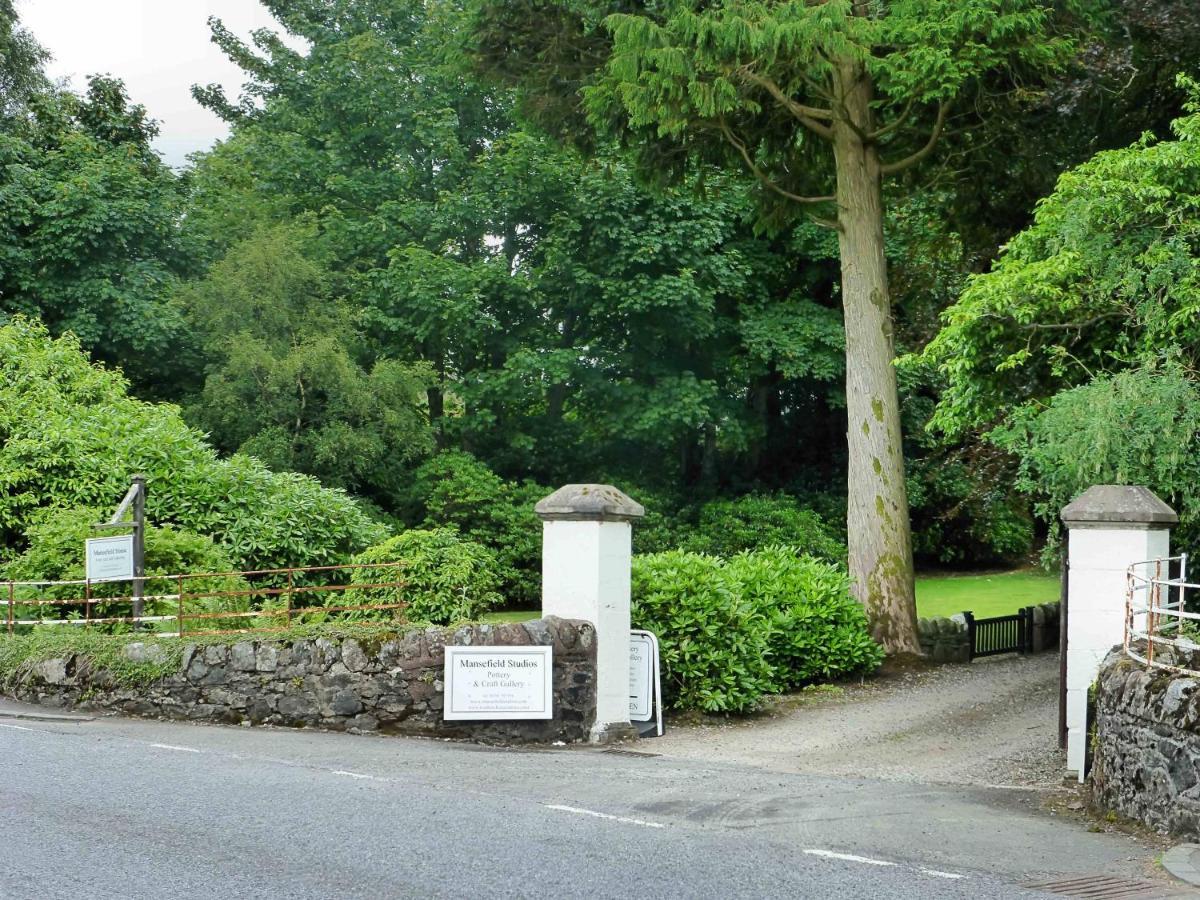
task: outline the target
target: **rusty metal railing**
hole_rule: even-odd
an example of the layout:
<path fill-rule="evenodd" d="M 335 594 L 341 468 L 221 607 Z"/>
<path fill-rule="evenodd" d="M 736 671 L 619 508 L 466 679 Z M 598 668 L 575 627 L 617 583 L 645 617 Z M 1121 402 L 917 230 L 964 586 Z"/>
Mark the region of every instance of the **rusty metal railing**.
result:
<path fill-rule="evenodd" d="M 1189 675 L 1200 675 L 1200 671 L 1155 658 L 1157 648 L 1169 647 L 1192 654 L 1200 651 L 1200 644 L 1187 633 L 1186 623 L 1200 621 L 1200 614 L 1186 610 L 1187 589 L 1200 589 L 1200 584 L 1188 583 L 1187 578 L 1188 555 L 1181 555 L 1137 562 L 1128 568 L 1123 649 L 1127 656 L 1145 665 Z M 1171 564 L 1178 562 L 1180 575 L 1171 578 Z M 1144 643 L 1144 654 L 1139 645 Z"/>
<path fill-rule="evenodd" d="M 6 603 L 5 627 L 10 636 L 22 627 L 55 626 L 125 626 L 154 629 L 155 635 L 169 637 L 284 631 L 296 623 L 327 618 L 341 619 L 385 611 L 402 620 L 407 603 L 398 598 L 406 584 L 395 576 L 401 562 L 251 570 L 247 571 L 143 576 L 144 593 L 108 595 L 107 587 L 134 579 L 96 581 L 84 580 L 0 581 L 0 602 Z M 347 599 L 356 591 L 358 600 L 384 598 L 388 602 L 306 603 L 306 598 L 335 595 Z M 367 569 L 381 572 L 365 580 L 354 575 Z M 175 623 L 175 630 L 156 630 L 164 623 Z M 134 604 L 142 601 L 143 614 L 133 614 Z M 203 627 L 239 625 L 244 622 L 246 627 Z M 162 586 L 163 590 L 150 590 L 150 586 Z"/>

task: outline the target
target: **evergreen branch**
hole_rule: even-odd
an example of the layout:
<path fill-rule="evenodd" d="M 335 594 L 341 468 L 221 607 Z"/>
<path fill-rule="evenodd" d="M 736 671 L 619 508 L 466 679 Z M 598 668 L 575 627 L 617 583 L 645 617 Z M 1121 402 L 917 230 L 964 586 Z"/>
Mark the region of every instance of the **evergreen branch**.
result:
<path fill-rule="evenodd" d="M 902 127 L 908 121 L 915 106 L 915 97 L 909 100 L 899 115 L 891 122 L 871 132 L 867 136 L 868 143 L 878 141 Z"/>
<path fill-rule="evenodd" d="M 944 100 L 939 103 L 937 118 L 929 138 L 925 145 L 910 155 L 895 162 L 881 165 L 881 174 L 885 176 L 895 174 L 905 170 L 919 163 L 929 156 L 939 141 L 946 119 L 949 106 L 949 102 Z"/>
<path fill-rule="evenodd" d="M 757 74 L 743 67 L 740 72 L 744 79 L 764 89 L 781 105 L 799 121 L 816 134 L 827 140 L 832 140 L 833 136 L 832 128 L 816 120 L 822 119 L 831 121 L 835 116 L 832 110 L 802 104 L 787 96 L 784 92 L 773 80 Z"/>
<path fill-rule="evenodd" d="M 836 197 L 831 195 L 823 196 L 806 196 L 795 194 L 781 187 L 764 172 L 754 160 L 745 143 L 739 139 L 722 119 L 719 124 L 719 128 L 724 137 L 741 155 L 752 173 L 764 186 L 787 199 L 804 204 L 812 204 L 836 201 Z"/>

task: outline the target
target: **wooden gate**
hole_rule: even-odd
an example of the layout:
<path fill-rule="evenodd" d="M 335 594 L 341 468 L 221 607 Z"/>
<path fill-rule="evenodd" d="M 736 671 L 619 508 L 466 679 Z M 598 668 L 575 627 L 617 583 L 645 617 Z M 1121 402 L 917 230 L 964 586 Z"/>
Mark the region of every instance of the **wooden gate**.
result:
<path fill-rule="evenodd" d="M 1032 608 L 1025 608 L 1015 614 L 981 619 L 977 619 L 970 612 L 964 613 L 966 621 L 971 650 L 971 659 L 1014 652 L 1022 654 L 1031 651 L 1033 621 Z"/>

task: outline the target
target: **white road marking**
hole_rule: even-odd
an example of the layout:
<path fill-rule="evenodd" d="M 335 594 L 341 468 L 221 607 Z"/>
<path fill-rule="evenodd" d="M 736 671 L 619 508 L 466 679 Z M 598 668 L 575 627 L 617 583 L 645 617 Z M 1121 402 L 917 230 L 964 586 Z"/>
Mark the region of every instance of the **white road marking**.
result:
<path fill-rule="evenodd" d="M 819 849 L 806 849 L 801 852 L 808 855 L 844 861 L 884 867 L 898 867 L 898 863 L 851 854 Z M 916 871 L 929 876 L 955 880 L 965 878 L 965 875 L 920 867 L 914 867 Z"/>
<path fill-rule="evenodd" d="M 198 749 L 189 747 L 158 743 L 151 743 L 149 746 L 153 748 L 194 753 L 201 753 L 204 752 Z"/>
<path fill-rule="evenodd" d="M 921 873 L 936 877 L 955 880 L 967 877 L 961 874 L 947 872 L 919 867 L 918 869 Z"/>
<path fill-rule="evenodd" d="M 16 730 L 30 732 L 38 731 L 36 729 L 15 725 L 7 724 L 0 723 L 0 727 Z"/>
<path fill-rule="evenodd" d="M 349 777 L 357 779 L 372 780 L 384 780 L 371 775 L 344 770 L 330 770 L 331 774 Z"/>
<path fill-rule="evenodd" d="M 875 859 L 852 854 L 838 853 L 833 851 L 817 849 L 806 849 L 802 852 L 807 855 L 815 856 L 843 861 L 854 862 L 871 865 L 887 867 L 893 867 L 898 864 L 888 861 Z"/>
<path fill-rule="evenodd" d="M 546 809 L 573 813 L 628 824 L 652 828 L 666 828 L 665 824 L 647 821 L 634 818 L 613 815 L 585 809 L 562 805 L 545 805 Z"/>

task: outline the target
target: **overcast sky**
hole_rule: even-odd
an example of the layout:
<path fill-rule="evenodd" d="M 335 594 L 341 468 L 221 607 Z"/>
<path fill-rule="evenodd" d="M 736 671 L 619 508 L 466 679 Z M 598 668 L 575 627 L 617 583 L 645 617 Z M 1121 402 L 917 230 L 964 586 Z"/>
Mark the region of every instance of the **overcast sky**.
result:
<path fill-rule="evenodd" d="M 90 74 L 109 73 L 124 80 L 133 100 L 146 106 L 151 116 L 160 122 L 162 132 L 155 145 L 170 165 L 181 165 L 189 152 L 206 148 L 227 133 L 224 123 L 194 102 L 189 92 L 192 84 L 222 83 L 231 97 L 237 97 L 244 73 L 226 59 L 209 39 L 208 16 L 216 15 L 237 34 L 247 37 L 252 29 L 277 24 L 256 0 L 18 0 L 16 5 L 21 21 L 54 56 L 47 73 L 53 78 L 68 77 L 76 89 L 83 89 Z"/>

